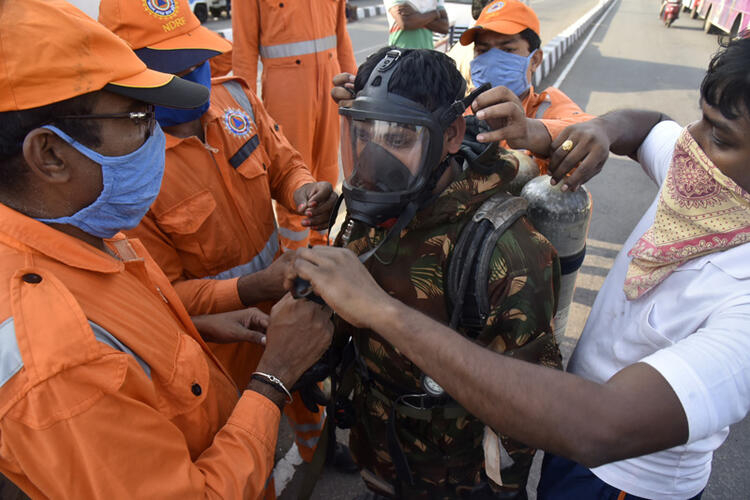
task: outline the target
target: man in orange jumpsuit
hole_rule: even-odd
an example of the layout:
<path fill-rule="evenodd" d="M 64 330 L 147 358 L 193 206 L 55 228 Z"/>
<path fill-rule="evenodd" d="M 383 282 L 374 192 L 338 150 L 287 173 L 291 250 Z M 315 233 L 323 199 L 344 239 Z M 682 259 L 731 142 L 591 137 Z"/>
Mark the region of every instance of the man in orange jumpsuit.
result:
<path fill-rule="evenodd" d="M 202 340 L 173 288 L 140 243 L 116 232 L 135 225 L 156 196 L 163 171 L 164 135 L 154 120 L 152 105 L 195 107 L 207 100 L 205 88 L 147 68 L 120 39 L 63 0 L 3 0 L 0 4 L 0 126 L 0 414 L 0 470 L 33 498 L 258 498 L 272 469 L 279 418 L 288 386 L 327 348 L 332 328 L 326 310 L 287 297 L 274 308 L 267 328 L 267 348 L 249 385 L 241 392 Z M 29 41 L 45 39 L 45 51 Z"/>
<path fill-rule="evenodd" d="M 272 199 L 291 210 L 300 206 L 314 227 L 325 227 L 336 197 L 329 182 L 315 182 L 297 151 L 292 148 L 277 124 L 241 78 L 231 77 L 211 80 L 208 59 L 231 49 L 227 41 L 202 26 L 191 11 L 187 0 L 170 0 L 175 10 L 161 17 L 143 8 L 138 0 L 102 0 L 99 21 L 124 39 L 150 69 L 178 74 L 211 88 L 211 102 L 196 110 L 173 110 L 157 107 L 156 116 L 167 135 L 165 173 L 159 195 L 139 226 L 126 234 L 140 239 L 173 284 L 189 313 L 195 315 L 236 310 L 263 302 L 260 307 L 266 310 L 285 293 L 282 279 L 292 254 L 281 255 Z M 325 413 L 322 407 L 315 413 L 310 411 L 299 397 L 285 410 L 295 431 L 299 453 L 307 462 L 311 459 L 324 424 Z M 250 374 L 247 369 L 256 365 L 263 351 L 261 346 L 247 342 L 208 344 L 239 386 L 247 385 Z M 167 22 L 175 27 L 165 35 L 163 27 Z"/>
<path fill-rule="evenodd" d="M 351 42 L 346 27 L 345 0 L 245 0 L 234 3 L 232 14 L 234 49 L 233 65 L 235 74 L 244 78 L 252 89 L 256 91 L 258 57 L 263 61 L 262 98 L 267 110 L 284 128 L 285 133 L 294 147 L 300 152 L 316 180 L 329 182 L 336 186 L 338 175 L 339 119 L 336 106 L 329 97 L 333 77 L 342 71 L 354 73 L 356 68 Z M 312 230 L 301 217 L 283 207 L 277 207 L 282 245 L 286 248 L 297 248 L 311 244 L 325 244 L 325 233 Z"/>

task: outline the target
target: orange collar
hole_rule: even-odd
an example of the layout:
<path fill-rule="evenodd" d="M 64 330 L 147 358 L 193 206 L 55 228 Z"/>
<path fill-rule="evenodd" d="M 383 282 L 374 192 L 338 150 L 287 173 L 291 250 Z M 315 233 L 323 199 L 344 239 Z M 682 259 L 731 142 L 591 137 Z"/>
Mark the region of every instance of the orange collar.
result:
<path fill-rule="evenodd" d="M 20 213 L 0 203 L 0 242 L 16 249 L 22 250 L 29 248 L 63 264 L 85 270 L 103 273 L 114 273 L 121 272 L 124 268 L 124 264 L 120 261 L 88 244 Z M 123 234 L 118 234 L 111 240 L 120 240 L 125 238 Z"/>

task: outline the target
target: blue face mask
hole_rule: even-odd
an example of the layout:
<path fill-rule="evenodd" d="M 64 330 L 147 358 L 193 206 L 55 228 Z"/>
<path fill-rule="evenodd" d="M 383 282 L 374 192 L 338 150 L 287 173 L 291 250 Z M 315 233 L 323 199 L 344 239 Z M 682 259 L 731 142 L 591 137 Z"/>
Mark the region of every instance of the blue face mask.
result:
<path fill-rule="evenodd" d="M 189 109 L 177 109 L 159 106 L 154 106 L 156 119 L 162 127 L 172 126 L 193 121 L 201 117 L 208 109 L 210 105 L 210 100 L 199 108 Z M 181 77 L 182 79 L 201 84 L 211 90 L 211 72 L 209 62 L 207 61 L 191 72 Z"/>
<path fill-rule="evenodd" d="M 121 156 L 104 156 L 84 146 L 54 126 L 48 125 L 43 127 L 52 131 L 82 154 L 101 166 L 103 187 L 101 194 L 93 203 L 72 215 L 53 219 L 36 219 L 42 222 L 51 223 L 69 224 L 79 228 L 87 233 L 100 238 L 110 238 L 120 231 L 134 228 L 138 224 L 158 195 L 164 170 L 166 139 L 161 129 L 157 124 L 153 132 L 143 145 L 131 153 Z"/>
<path fill-rule="evenodd" d="M 472 84 L 477 88 L 488 81 L 493 87 L 504 86 L 518 96 L 522 95 L 530 86 L 527 76 L 527 71 L 536 50 L 526 57 L 506 52 L 496 48 L 492 48 L 474 58 L 470 63 Z"/>

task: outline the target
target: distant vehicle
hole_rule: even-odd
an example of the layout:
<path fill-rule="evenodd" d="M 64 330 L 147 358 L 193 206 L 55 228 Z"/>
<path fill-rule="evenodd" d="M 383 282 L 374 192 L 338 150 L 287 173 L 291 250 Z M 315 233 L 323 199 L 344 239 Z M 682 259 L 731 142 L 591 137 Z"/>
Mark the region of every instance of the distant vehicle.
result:
<path fill-rule="evenodd" d="M 217 18 L 221 16 L 221 11 L 226 11 L 228 18 L 230 15 L 230 3 L 226 0 L 208 0 L 208 4 L 209 12 L 211 16 Z"/>
<path fill-rule="evenodd" d="M 704 20 L 704 31 L 707 33 L 721 33 L 730 35 L 733 38 L 738 36 L 746 30 L 747 30 L 750 24 L 750 0 L 682 0 L 683 6 L 689 8 L 691 12 L 691 18 L 699 17 Z"/>
<path fill-rule="evenodd" d="M 660 13 L 660 18 L 668 29 L 678 17 L 681 8 L 681 4 L 679 0 L 674 1 L 667 1 L 663 2 Z"/>
<path fill-rule="evenodd" d="M 209 6 L 206 0 L 189 0 L 189 4 L 191 9 L 200 22 L 203 23 L 208 19 L 209 10 Z"/>

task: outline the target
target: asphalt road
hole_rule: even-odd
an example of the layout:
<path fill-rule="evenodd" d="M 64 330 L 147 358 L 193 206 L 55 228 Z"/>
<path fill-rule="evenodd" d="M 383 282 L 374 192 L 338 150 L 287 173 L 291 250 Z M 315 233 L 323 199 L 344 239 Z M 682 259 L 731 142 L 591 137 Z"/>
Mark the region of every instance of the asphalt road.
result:
<path fill-rule="evenodd" d="M 651 0 L 619 0 L 595 30 L 588 44 L 585 37 L 563 59 L 541 87 L 553 85 L 579 48 L 583 47 L 567 76 L 558 86 L 589 113 L 602 114 L 610 110 L 625 107 L 647 108 L 662 111 L 680 123 L 686 124 L 699 118 L 698 89 L 710 57 L 717 47 L 717 37 L 705 35 L 698 20 L 691 20 L 686 13 L 668 30 L 657 19 L 658 3 Z M 574 347 L 599 287 L 622 244 L 658 191 L 634 161 L 612 156 L 602 173 L 587 185 L 594 200 L 594 210 L 589 235 L 588 254 L 578 278 L 577 288 L 565 338 L 560 342 L 567 360 Z M 750 465 L 746 451 L 750 446 L 750 419 L 734 426 L 723 447 L 716 453 L 712 475 L 704 495 L 704 499 L 731 499 L 750 498 Z M 543 43 L 547 42 L 591 8 L 597 1 L 531 0 L 530 4 L 540 16 Z M 358 64 L 384 44 L 387 36 L 385 16 L 364 19 L 348 25 Z M 365 490 L 357 475 L 345 475 L 326 469 L 315 490 L 314 499 L 348 499 Z M 280 498 L 295 499 L 304 467 L 285 466 L 286 472 L 294 475 Z M 280 436 L 277 457 L 294 461 L 289 430 L 284 428 Z M 206 26 L 216 29 L 229 27 L 229 20 L 209 21 Z M 533 498 L 534 474 L 529 494 Z M 347 437 L 343 432 L 339 437 L 344 442 Z M 369 3 L 365 0 L 356 0 L 352 3 Z"/>

